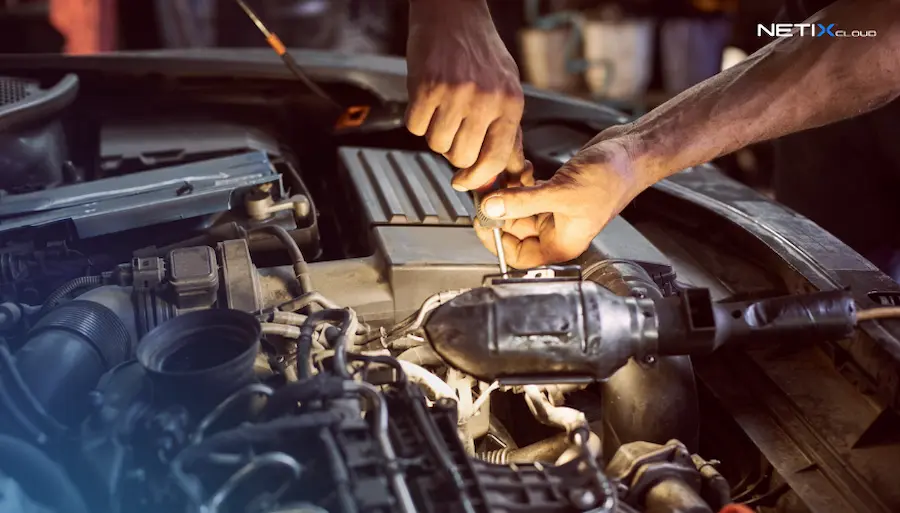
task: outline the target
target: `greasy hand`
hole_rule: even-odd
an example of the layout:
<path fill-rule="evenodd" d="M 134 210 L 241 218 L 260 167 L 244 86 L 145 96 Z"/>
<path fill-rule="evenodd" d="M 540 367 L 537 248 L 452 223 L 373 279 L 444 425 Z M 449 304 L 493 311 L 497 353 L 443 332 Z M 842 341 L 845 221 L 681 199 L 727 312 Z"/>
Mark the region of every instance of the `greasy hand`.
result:
<path fill-rule="evenodd" d="M 517 140 L 524 102 L 517 66 L 497 33 L 484 0 L 413 0 L 410 6 L 410 29 L 407 47 L 409 106 L 406 115 L 406 125 L 413 134 L 426 136 L 430 149 L 443 155 L 456 167 L 462 170 L 454 175 L 453 186 L 458 190 L 472 190 L 489 183 L 504 170 L 519 172 L 525 166 L 520 145 Z"/>
<path fill-rule="evenodd" d="M 521 174 L 520 183 L 487 196 L 483 201 L 484 213 L 490 217 L 505 220 L 502 240 L 508 264 L 515 268 L 524 269 L 571 260 L 585 251 L 594 237 L 616 215 L 649 183 L 640 177 L 643 173 L 624 140 L 615 137 L 608 139 L 598 137 L 558 170 L 550 180 L 535 183 L 530 169 Z M 478 236 L 489 250 L 495 252 L 491 231 L 476 225 Z"/>

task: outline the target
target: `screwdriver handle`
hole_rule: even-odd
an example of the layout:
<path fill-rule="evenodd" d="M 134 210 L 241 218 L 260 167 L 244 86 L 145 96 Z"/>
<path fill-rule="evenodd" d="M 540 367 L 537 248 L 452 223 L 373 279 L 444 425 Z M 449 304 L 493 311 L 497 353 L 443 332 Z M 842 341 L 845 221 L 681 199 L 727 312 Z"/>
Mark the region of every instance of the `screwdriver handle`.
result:
<path fill-rule="evenodd" d="M 499 219 L 495 219 L 487 216 L 483 211 L 482 207 L 483 199 L 491 193 L 502 188 L 502 180 L 498 177 L 488 186 L 472 192 L 476 218 L 482 227 L 491 229 L 500 228 L 504 225 L 504 221 Z"/>

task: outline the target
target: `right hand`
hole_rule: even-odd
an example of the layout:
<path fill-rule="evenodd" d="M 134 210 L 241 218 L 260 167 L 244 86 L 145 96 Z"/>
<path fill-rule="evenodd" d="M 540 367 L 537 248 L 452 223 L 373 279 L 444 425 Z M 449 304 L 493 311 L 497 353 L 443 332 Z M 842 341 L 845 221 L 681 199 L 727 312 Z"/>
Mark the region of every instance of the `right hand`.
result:
<path fill-rule="evenodd" d="M 535 183 L 530 172 L 522 173 L 520 183 L 491 194 L 484 198 L 482 205 L 486 216 L 505 220 L 502 241 L 508 265 L 522 269 L 568 261 L 582 254 L 599 231 L 638 194 L 653 182 L 644 178 L 651 172 L 635 160 L 628 137 L 615 136 L 621 130 L 617 127 L 598 136 L 558 170 L 550 180 Z M 478 236 L 490 251 L 495 252 L 491 231 L 476 224 Z"/>

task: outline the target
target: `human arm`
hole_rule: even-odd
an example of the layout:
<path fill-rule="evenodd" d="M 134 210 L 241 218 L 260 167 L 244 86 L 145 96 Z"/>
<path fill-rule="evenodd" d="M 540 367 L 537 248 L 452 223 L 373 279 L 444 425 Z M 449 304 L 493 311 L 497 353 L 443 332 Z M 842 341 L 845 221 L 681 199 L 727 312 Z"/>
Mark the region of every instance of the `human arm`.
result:
<path fill-rule="evenodd" d="M 680 170 L 709 161 L 749 145 L 796 132 L 829 124 L 874 110 L 900 96 L 900 2 L 893 0 L 840 0 L 812 16 L 804 23 L 829 25 L 835 22 L 837 30 L 876 30 L 876 37 L 822 37 L 799 36 L 779 38 L 737 65 L 686 91 L 625 128 L 620 135 L 628 138 L 632 153 L 647 162 L 640 168 L 651 171 L 640 181 L 653 183 Z"/>
<path fill-rule="evenodd" d="M 431 149 L 445 156 L 455 166 L 462 169 L 454 176 L 453 186 L 459 190 L 471 190 L 490 182 L 504 170 L 519 171 L 524 165 L 520 142 L 517 138 L 524 102 L 517 66 L 497 33 L 485 0 L 410 0 L 409 35 L 407 45 L 409 107 L 406 116 L 406 126 L 414 135 L 425 136 Z"/>
<path fill-rule="evenodd" d="M 790 37 L 778 39 L 735 66 L 687 90 L 636 121 L 609 129 L 598 135 L 548 181 L 534 186 L 508 189 L 487 197 L 483 206 L 488 215 L 504 211 L 500 217 L 508 220 L 504 244 L 511 266 L 526 267 L 567 260 L 579 255 L 604 225 L 642 191 L 659 180 L 688 167 L 704 163 L 751 144 L 842 120 L 879 108 L 900 96 L 900 0 L 840 0 L 810 18 L 806 23 L 836 24 L 840 30 L 877 30 L 877 36 L 868 38 Z"/>

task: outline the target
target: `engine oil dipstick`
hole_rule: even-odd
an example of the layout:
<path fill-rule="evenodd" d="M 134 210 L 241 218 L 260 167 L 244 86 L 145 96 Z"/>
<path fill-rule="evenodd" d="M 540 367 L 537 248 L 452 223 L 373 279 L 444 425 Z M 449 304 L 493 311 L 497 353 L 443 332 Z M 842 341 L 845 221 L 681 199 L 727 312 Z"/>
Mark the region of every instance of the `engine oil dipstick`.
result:
<path fill-rule="evenodd" d="M 288 68 L 300 81 L 304 83 L 309 90 L 336 106 L 340 107 L 330 96 L 309 78 L 296 61 L 287 50 L 285 45 L 275 33 L 271 32 L 268 28 L 244 0 L 235 0 L 238 4 L 265 37 L 267 42 L 283 61 Z"/>
<path fill-rule="evenodd" d="M 275 33 L 270 30 L 244 0 L 235 0 L 241 8 L 263 35 L 269 45 L 283 61 L 285 65 L 297 79 L 301 81 L 311 92 L 321 97 L 341 112 L 341 114 L 336 123 L 336 129 L 360 127 L 366 120 L 371 110 L 369 106 L 352 106 L 346 109 L 338 103 L 314 82 L 303 70 L 287 49 L 285 45 Z"/>

